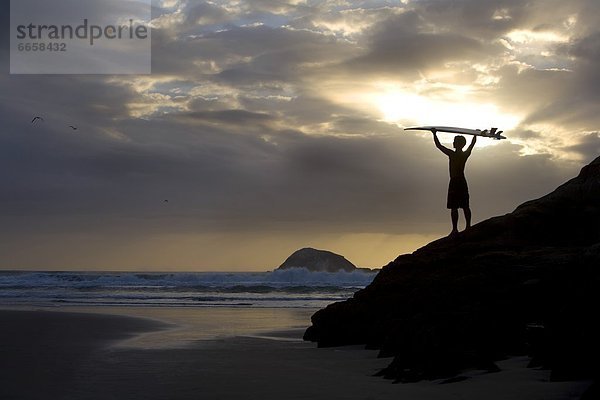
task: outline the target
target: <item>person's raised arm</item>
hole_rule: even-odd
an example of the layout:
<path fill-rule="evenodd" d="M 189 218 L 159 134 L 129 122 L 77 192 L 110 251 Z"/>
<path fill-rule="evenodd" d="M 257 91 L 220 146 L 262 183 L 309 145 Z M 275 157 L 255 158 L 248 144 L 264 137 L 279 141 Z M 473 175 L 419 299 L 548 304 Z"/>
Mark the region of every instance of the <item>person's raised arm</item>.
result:
<path fill-rule="evenodd" d="M 437 136 L 437 131 L 436 129 L 432 129 L 433 136 L 434 142 L 437 148 L 444 153 L 444 154 L 449 155 L 453 153 L 452 151 L 441 144 Z"/>
<path fill-rule="evenodd" d="M 471 142 L 469 146 L 466 151 L 467 155 L 467 157 L 470 156 L 473 149 L 477 141 L 477 136 L 475 135 L 474 134 Z"/>

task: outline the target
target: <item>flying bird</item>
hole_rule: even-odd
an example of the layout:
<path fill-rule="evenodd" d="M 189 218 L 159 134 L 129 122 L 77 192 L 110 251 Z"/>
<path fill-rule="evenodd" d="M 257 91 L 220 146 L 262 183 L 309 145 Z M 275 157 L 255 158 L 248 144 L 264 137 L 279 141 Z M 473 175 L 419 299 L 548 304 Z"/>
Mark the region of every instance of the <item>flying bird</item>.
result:
<path fill-rule="evenodd" d="M 76 126 L 70 125 L 68 126 L 73 130 L 77 130 L 78 128 Z"/>
<path fill-rule="evenodd" d="M 42 121 L 43 123 L 44 121 L 44 119 L 42 117 L 38 116 L 37 116 L 33 118 L 31 122 L 32 124 L 36 122 L 38 120 Z"/>
<path fill-rule="evenodd" d="M 164 200 L 164 203 L 169 203 L 169 200 Z"/>

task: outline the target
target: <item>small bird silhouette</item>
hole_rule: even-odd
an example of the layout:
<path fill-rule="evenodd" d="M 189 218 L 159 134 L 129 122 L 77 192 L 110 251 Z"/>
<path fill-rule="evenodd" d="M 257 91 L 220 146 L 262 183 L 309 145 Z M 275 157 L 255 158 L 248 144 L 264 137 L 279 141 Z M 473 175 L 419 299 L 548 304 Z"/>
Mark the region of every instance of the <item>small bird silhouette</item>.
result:
<path fill-rule="evenodd" d="M 73 130 L 77 130 L 78 128 L 76 126 L 70 125 L 68 126 Z"/>
<path fill-rule="evenodd" d="M 42 121 L 43 123 L 44 121 L 44 119 L 42 117 L 38 116 L 37 116 L 33 118 L 31 122 L 32 124 L 36 122 L 38 120 Z"/>
<path fill-rule="evenodd" d="M 169 200 L 164 200 L 164 203 L 169 203 Z"/>

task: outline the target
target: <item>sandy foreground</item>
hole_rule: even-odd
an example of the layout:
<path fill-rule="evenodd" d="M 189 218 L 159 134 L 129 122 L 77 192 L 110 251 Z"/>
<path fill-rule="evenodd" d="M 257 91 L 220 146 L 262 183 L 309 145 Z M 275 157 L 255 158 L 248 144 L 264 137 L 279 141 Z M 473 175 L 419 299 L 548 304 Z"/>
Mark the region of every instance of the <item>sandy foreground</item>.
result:
<path fill-rule="evenodd" d="M 526 369 L 527 358 L 513 358 L 499 363 L 502 372 L 467 371 L 462 375 L 469 378 L 457 383 L 442 384 L 438 381 L 409 384 L 394 384 L 371 375 L 389 363 L 390 359 L 377 359 L 377 351 L 367 351 L 357 346 L 318 350 L 315 345 L 300 340 L 303 330 L 296 325 L 311 313 L 305 310 L 293 314 L 289 311 L 210 309 L 176 312 L 172 310 L 114 310 L 114 315 L 105 314 L 111 309 L 80 312 L 0 310 L 0 399 L 262 399 L 474 399 L 578 399 L 590 382 L 548 382 L 549 371 Z M 271 317 L 268 327 L 289 328 L 266 333 L 258 322 Z M 125 316 L 134 313 L 145 318 Z"/>

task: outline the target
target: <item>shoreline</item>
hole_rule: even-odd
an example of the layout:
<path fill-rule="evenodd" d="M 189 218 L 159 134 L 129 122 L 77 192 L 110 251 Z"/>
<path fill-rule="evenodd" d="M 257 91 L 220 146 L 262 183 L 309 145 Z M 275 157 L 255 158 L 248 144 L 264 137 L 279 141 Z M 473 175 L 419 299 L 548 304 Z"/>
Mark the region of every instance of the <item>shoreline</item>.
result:
<path fill-rule="evenodd" d="M 469 371 L 464 374 L 468 379 L 453 384 L 441 384 L 437 381 L 395 385 L 372 374 L 389 363 L 389 359 L 377 359 L 377 352 L 358 346 L 319 349 L 312 343 L 304 342 L 295 337 L 299 330 L 275 331 L 199 340 L 187 346 L 150 348 L 119 345 L 136 335 L 152 332 L 168 334 L 170 325 L 142 318 L 96 313 L 76 313 L 69 311 L 38 311 L 0 310 L 0 348 L 3 355 L 0 366 L 4 372 L 0 377 L 0 397 L 14 399 L 38 399 L 43 398 L 78 399 L 233 399 L 259 398 L 263 400 L 300 399 L 428 399 L 435 400 L 461 398 L 470 400 L 519 398 L 556 400 L 578 398 L 588 386 L 589 382 L 546 382 L 550 372 L 524 368 L 528 359 L 516 358 L 500 362 L 501 372 L 486 375 L 480 371 Z M 292 339 L 283 341 L 278 335 Z M 214 310 L 217 318 L 219 310 Z"/>
<path fill-rule="evenodd" d="M 240 336 L 270 336 L 274 339 L 278 338 L 302 341 L 303 334 L 310 322 L 310 317 L 319 309 L 313 308 L 302 308 L 204 307 L 172 307 L 150 306 L 143 307 L 111 306 L 71 306 L 48 307 L 40 306 L 0 306 L 0 310 L 59 313 L 88 314 L 134 318 L 156 324 L 161 328 L 151 329 L 118 341 L 115 346 L 154 349 L 184 348 L 204 344 L 209 341 Z M 291 338 L 289 331 L 294 331 L 297 338 Z"/>

